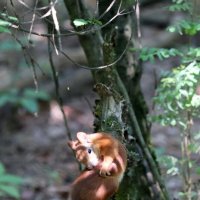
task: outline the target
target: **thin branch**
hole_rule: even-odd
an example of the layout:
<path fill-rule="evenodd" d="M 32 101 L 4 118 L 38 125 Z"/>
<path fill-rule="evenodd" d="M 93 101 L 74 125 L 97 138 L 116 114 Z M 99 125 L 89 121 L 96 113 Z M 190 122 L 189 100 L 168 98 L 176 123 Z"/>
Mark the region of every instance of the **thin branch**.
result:
<path fill-rule="evenodd" d="M 55 6 L 52 1 L 52 0 L 51 1 L 50 3 L 51 7 L 51 11 L 52 17 L 54 24 L 55 29 L 58 36 L 60 36 L 60 30 L 59 23 L 57 17 Z M 61 39 L 60 37 L 57 37 L 57 41 L 59 50 L 62 50 L 62 46 Z M 58 51 L 56 46 L 55 44 L 55 49 L 58 56 Z"/>
<path fill-rule="evenodd" d="M 99 15 L 99 0 L 96 0 L 96 7 L 94 13 L 94 14 L 97 18 Z"/>
<path fill-rule="evenodd" d="M 100 66 L 92 67 L 82 65 L 78 63 L 72 59 L 71 59 L 69 55 L 67 55 L 64 51 L 60 50 L 59 50 L 61 54 L 62 54 L 70 61 L 75 65 L 82 68 L 89 70 L 101 70 L 112 66 L 119 62 L 125 54 L 128 49 L 129 46 L 132 38 L 132 34 L 131 32 L 131 36 L 127 43 L 127 44 L 120 56 L 113 62 L 109 64 Z"/>
<path fill-rule="evenodd" d="M 64 111 L 63 105 L 63 101 L 60 94 L 59 87 L 58 73 L 55 68 L 53 60 L 52 50 L 51 46 L 51 42 L 52 41 L 48 40 L 48 46 L 49 60 L 53 76 L 53 78 L 55 86 L 56 95 L 58 104 L 61 112 L 63 116 L 64 124 L 66 131 L 67 137 L 68 135 L 68 140 L 72 141 L 72 136 L 68 123 L 67 118 Z M 81 164 L 76 160 L 78 166 L 80 171 L 81 171 Z M 72 151 L 75 157 L 75 153 L 72 149 Z"/>
<path fill-rule="evenodd" d="M 66 128 L 67 134 L 69 140 L 72 140 L 71 132 L 69 127 L 68 124 L 67 120 L 63 107 L 63 101 L 60 94 L 59 87 L 58 73 L 55 68 L 52 55 L 51 43 L 49 39 L 48 42 L 48 46 L 49 60 L 53 76 L 53 78 L 55 86 L 56 95 L 58 104 L 60 108 L 61 112 L 63 116 L 65 128 Z"/>
<path fill-rule="evenodd" d="M 41 15 L 38 11 L 38 10 L 40 11 L 41 9 L 36 7 L 32 8 L 26 4 L 26 3 L 21 0 L 18 0 L 19 4 L 20 3 L 28 9 L 27 15 L 28 14 L 31 12 L 34 12 L 35 16 L 35 22 L 36 20 L 36 16 L 38 16 L 40 20 L 43 19 L 47 22 L 53 24 L 53 22 L 46 18 L 48 15 L 47 13 L 50 12 L 51 12 L 51 5 L 46 6 L 47 9 L 48 7 L 49 9 L 49 11 L 45 14 L 43 15 Z M 32 24 L 32 19 L 31 21 L 22 22 L 19 24 Z M 57 2 L 57 0 L 54 2 L 52 2 L 52 4 L 54 7 Z M 46 17 L 43 16 L 47 15 Z M 45 7 L 41 7 L 44 8 L 46 8 Z M 9 0 L 11 1 L 13 0 Z"/>
<path fill-rule="evenodd" d="M 13 37 L 16 41 L 21 47 L 21 48 L 23 51 L 24 56 L 26 64 L 30 67 L 32 71 L 33 79 L 36 90 L 37 92 L 38 90 L 38 83 L 36 71 L 36 66 L 38 67 L 44 76 L 46 76 L 46 75 L 43 71 L 39 64 L 34 59 L 28 51 L 26 51 L 28 47 L 24 45 L 23 44 L 13 33 L 12 35 Z"/>
<path fill-rule="evenodd" d="M 102 17 L 103 18 L 104 15 L 110 11 L 110 10 L 113 6 L 116 1 L 117 0 L 113 0 L 104 12 L 105 13 L 102 13 L 100 17 L 98 19 L 99 21 Z"/>
<path fill-rule="evenodd" d="M 31 22 L 30 32 L 28 38 L 29 42 L 31 38 L 31 33 L 33 29 L 33 25 L 35 20 L 36 14 L 35 14 L 38 2 L 38 0 L 36 0 L 33 12 L 33 14 Z"/>
<path fill-rule="evenodd" d="M 134 11 L 125 12 L 125 10 L 121 10 L 120 12 L 120 9 L 121 3 L 120 6 L 119 6 L 117 14 L 110 19 L 109 21 L 104 24 L 100 26 L 95 26 L 87 30 L 80 31 L 68 30 L 66 31 L 69 33 L 65 33 L 55 34 L 54 37 L 68 36 L 79 35 L 83 35 L 88 34 L 92 32 L 101 30 L 101 29 L 106 27 L 107 26 L 114 20 L 118 17 L 124 15 L 130 14 L 130 13 Z M 11 26 L 12 28 L 19 29 L 21 31 L 36 35 L 44 37 L 52 37 L 52 34 L 39 33 L 32 31 L 31 32 L 25 29 L 24 29 L 20 26 L 14 25 L 16 26 Z M 23 23 L 22 21 L 21 25 Z M 46 17 L 45 19 L 47 20 Z M 51 23 L 52 25 L 52 22 Z"/>
<path fill-rule="evenodd" d="M 19 3 L 29 10 L 32 11 L 36 10 L 37 11 L 43 10 L 51 7 L 49 6 L 51 5 L 41 7 L 39 8 L 34 9 L 32 8 L 27 4 L 23 1 L 21 0 L 17 0 Z M 54 4 L 58 3 L 57 2 L 57 0 L 53 3 Z M 11 1 L 12 1 L 13 0 L 11 0 Z"/>
<path fill-rule="evenodd" d="M 141 32 L 140 17 L 140 9 L 139 0 L 136 0 L 135 10 L 136 16 L 137 30 L 137 37 L 139 45 L 140 50 L 142 48 L 142 44 L 141 37 L 142 37 Z"/>

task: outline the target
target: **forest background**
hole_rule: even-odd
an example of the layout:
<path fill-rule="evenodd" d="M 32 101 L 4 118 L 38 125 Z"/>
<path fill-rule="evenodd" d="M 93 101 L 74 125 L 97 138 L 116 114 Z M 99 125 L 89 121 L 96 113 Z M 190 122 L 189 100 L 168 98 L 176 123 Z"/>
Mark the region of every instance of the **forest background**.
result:
<path fill-rule="evenodd" d="M 156 154 L 161 168 L 158 172 L 165 182 L 164 186 L 159 182 L 163 194 L 157 198 L 166 199 L 173 197 L 187 199 L 198 199 L 199 195 L 199 141 L 200 137 L 198 115 L 199 117 L 199 76 L 200 72 L 199 61 L 200 51 L 198 47 L 200 26 L 199 22 L 198 1 L 187 2 L 182 0 L 172 1 L 128 1 L 124 8 L 123 2 L 113 1 L 103 9 L 113 9 L 118 12 L 111 13 L 111 21 L 103 19 L 87 18 L 87 15 L 74 17 L 75 12 L 70 13 L 70 1 L 2 1 L 0 23 L 1 38 L 0 77 L 0 117 L 0 193 L 3 199 L 17 198 L 26 200 L 39 199 L 66 199 L 72 182 L 79 172 L 78 166 L 66 143 L 78 131 L 92 132 L 100 127 L 104 131 L 115 121 L 115 117 L 105 123 L 106 115 L 101 114 L 99 123 L 99 114 L 94 107 L 98 105 L 97 99 L 104 99 L 105 94 L 120 99 L 118 106 L 123 104 L 124 99 L 118 96 L 117 87 L 112 90 L 106 81 L 98 85 L 103 75 L 95 72 L 105 68 L 107 74 L 112 73 L 111 68 L 121 62 L 123 56 L 129 56 L 129 62 L 136 66 L 139 76 L 133 79 L 138 87 L 133 89 L 135 95 L 140 87 L 148 107 L 148 113 L 144 104 L 142 115 L 148 124 L 144 126 L 150 134 L 144 137 L 153 161 Z M 86 58 L 77 35 L 83 34 L 88 31 L 94 35 L 95 29 L 102 30 L 106 29 L 102 36 L 109 46 L 119 34 L 112 28 L 115 18 L 123 18 L 121 22 L 133 13 L 131 20 L 134 26 L 125 34 L 126 38 L 122 42 L 122 46 L 115 59 L 113 59 L 112 49 L 108 53 L 111 58 L 105 56 L 103 66 L 90 57 Z M 138 136 L 133 131 L 137 126 L 124 126 L 124 119 L 112 128 L 117 132 L 131 135 L 131 139 L 126 140 L 143 146 Z M 138 149 L 134 147 L 134 151 L 130 151 L 131 169 L 137 169 L 145 165 Z M 154 177 L 151 185 L 147 175 L 149 187 L 153 194 L 149 199 L 154 199 L 158 192 L 154 187 Z M 96 16 L 97 3 L 89 0 L 85 2 Z M 139 119 L 140 106 L 133 105 L 134 111 Z M 129 67 L 125 72 L 130 76 L 134 76 L 134 70 Z M 95 55 L 95 46 L 91 46 L 89 52 Z M 138 188 L 138 194 L 132 199 L 142 199 Z M 136 176 L 129 169 L 129 177 Z M 135 123 L 128 119 L 125 125 Z M 93 70 L 89 69 L 90 65 L 99 69 Z M 64 33 L 62 37 L 57 37 L 60 33 Z M 144 187 L 140 183 L 136 188 Z M 165 186 L 169 193 L 165 195 Z M 139 121 L 139 128 L 143 126 Z M 64 113 L 67 118 L 62 118 Z M 125 32 L 127 27 L 123 26 Z M 106 106 L 102 102 L 101 106 Z M 161 111 L 157 110 L 161 106 Z M 162 126 L 155 122 L 159 122 Z"/>

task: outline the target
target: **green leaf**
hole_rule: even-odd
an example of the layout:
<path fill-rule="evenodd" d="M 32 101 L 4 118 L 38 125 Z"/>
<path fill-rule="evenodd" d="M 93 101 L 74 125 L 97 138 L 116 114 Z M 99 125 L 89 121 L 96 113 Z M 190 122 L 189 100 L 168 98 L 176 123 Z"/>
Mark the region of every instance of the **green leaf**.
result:
<path fill-rule="evenodd" d="M 22 184 L 23 182 L 22 178 L 19 177 L 14 175 L 6 174 L 2 174 L 4 175 L 0 175 L 0 184 L 5 183 L 10 184 L 8 183 L 13 184 L 19 185 L 17 184 Z"/>
<path fill-rule="evenodd" d="M 0 185 L 0 191 L 2 191 L 6 194 L 14 198 L 15 198 L 19 199 L 20 197 L 19 190 L 15 187 L 17 186 L 4 185 Z"/>
<path fill-rule="evenodd" d="M 167 29 L 168 31 L 172 33 L 176 32 L 176 27 L 174 26 L 169 26 Z"/>
<path fill-rule="evenodd" d="M 76 27 L 83 26 L 84 26 L 88 24 L 88 20 L 82 19 L 75 19 L 73 22 L 73 23 Z"/>
<path fill-rule="evenodd" d="M 174 119 L 172 119 L 171 124 L 170 122 L 171 126 L 175 126 L 176 124 L 176 120 Z"/>
<path fill-rule="evenodd" d="M 187 127 L 186 123 L 183 122 L 179 120 L 178 123 L 185 131 Z"/>
<path fill-rule="evenodd" d="M 167 173 L 168 175 L 172 175 L 173 176 L 179 174 L 179 168 L 177 167 L 173 167 L 169 169 L 168 168 Z"/>
<path fill-rule="evenodd" d="M 165 166 L 165 167 L 170 168 L 171 168 L 176 166 L 178 162 L 178 159 L 172 156 L 166 155 L 167 156 L 163 156 L 158 158 L 159 162 Z"/>
<path fill-rule="evenodd" d="M 192 153 L 199 153 L 200 152 L 200 148 L 199 144 L 195 143 L 193 143 L 189 145 L 188 148 Z"/>
<path fill-rule="evenodd" d="M 18 22 L 19 21 L 16 17 L 10 16 L 5 13 L 0 13 L 1 16 L 10 20 L 14 22 Z"/>
<path fill-rule="evenodd" d="M 20 100 L 19 103 L 19 104 L 29 112 L 31 113 L 35 113 L 38 112 L 39 109 L 38 104 L 36 100 L 27 98 L 24 98 Z"/>
<path fill-rule="evenodd" d="M 38 99 L 48 101 L 50 100 L 50 97 L 46 92 L 42 91 L 36 91 L 32 89 L 26 89 L 23 94 L 25 95 L 23 96 L 34 99 Z"/>
<path fill-rule="evenodd" d="M 0 26 L 7 27 L 11 26 L 13 24 L 9 22 L 4 20 L 0 19 Z"/>
<path fill-rule="evenodd" d="M 194 94 L 191 101 L 191 105 L 196 108 L 200 107 L 200 95 L 198 95 Z"/>

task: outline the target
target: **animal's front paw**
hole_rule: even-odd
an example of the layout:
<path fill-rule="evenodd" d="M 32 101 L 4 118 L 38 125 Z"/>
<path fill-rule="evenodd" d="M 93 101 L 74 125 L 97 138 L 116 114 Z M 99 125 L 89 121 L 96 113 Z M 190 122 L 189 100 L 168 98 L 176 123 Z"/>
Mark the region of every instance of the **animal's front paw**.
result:
<path fill-rule="evenodd" d="M 104 177 L 109 176 L 111 175 L 110 168 L 108 167 L 102 166 L 99 172 L 100 176 Z"/>

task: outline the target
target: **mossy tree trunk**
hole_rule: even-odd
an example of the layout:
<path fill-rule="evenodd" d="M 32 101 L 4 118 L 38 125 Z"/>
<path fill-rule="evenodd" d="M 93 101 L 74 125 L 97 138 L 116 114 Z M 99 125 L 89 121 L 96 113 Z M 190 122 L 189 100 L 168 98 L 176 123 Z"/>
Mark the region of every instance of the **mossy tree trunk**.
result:
<path fill-rule="evenodd" d="M 113 62 L 122 55 L 122 59 L 114 65 L 103 69 L 92 70 L 95 83 L 95 90 L 99 95 L 100 99 L 96 101 L 95 116 L 95 131 L 100 131 L 109 132 L 124 141 L 128 150 L 129 161 L 128 162 L 128 168 L 119 192 L 115 198 L 118 200 L 139 199 L 137 200 L 160 199 L 169 199 L 167 192 L 160 177 L 160 171 L 154 155 L 150 147 L 149 132 L 150 128 L 147 122 L 146 113 L 147 115 L 147 109 L 140 87 L 140 79 L 142 71 L 141 66 L 136 63 L 134 59 L 134 55 L 128 50 L 123 54 L 128 43 L 129 47 L 133 47 L 133 41 L 129 39 L 133 34 L 135 21 L 134 12 L 131 12 L 125 15 L 120 15 L 108 25 L 101 29 L 96 29 L 86 34 L 79 34 L 79 38 L 88 60 L 88 65 L 92 67 L 107 65 Z M 121 2 L 116 1 L 109 11 L 105 14 L 105 10 L 110 6 L 111 1 L 105 0 L 99 0 L 99 16 L 104 13 L 100 20 L 104 24 L 108 22 L 119 10 L 132 8 L 134 1 L 124 1 L 120 7 Z M 86 7 L 83 1 L 79 0 L 64 0 L 67 9 L 72 20 L 80 18 L 87 19 L 93 18 Z M 92 30 L 93 27 L 87 27 Z"/>

